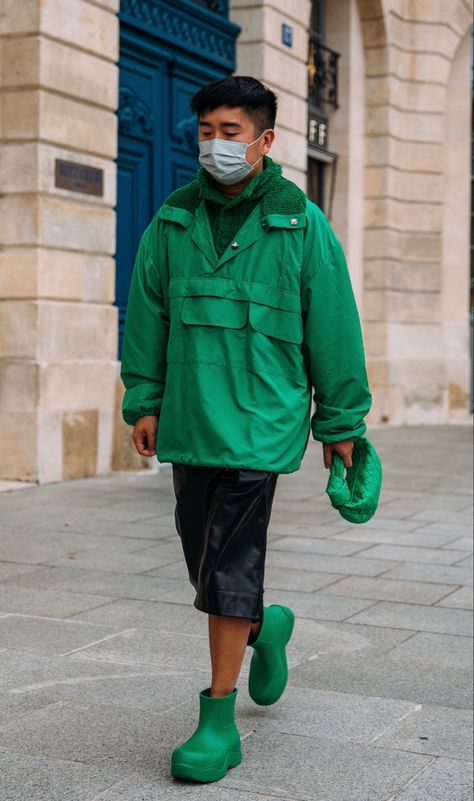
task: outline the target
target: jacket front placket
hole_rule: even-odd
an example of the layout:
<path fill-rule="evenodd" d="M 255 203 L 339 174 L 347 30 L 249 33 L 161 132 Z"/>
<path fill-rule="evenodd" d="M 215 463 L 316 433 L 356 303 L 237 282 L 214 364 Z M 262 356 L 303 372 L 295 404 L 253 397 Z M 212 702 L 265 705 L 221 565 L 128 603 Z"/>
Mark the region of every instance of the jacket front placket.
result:
<path fill-rule="evenodd" d="M 217 272 L 221 266 L 233 259 L 266 235 L 266 231 L 261 222 L 260 213 L 260 203 L 254 208 L 225 250 L 222 255 L 218 258 L 215 248 L 209 219 L 206 208 L 205 201 L 202 201 L 196 211 L 190 233 L 193 243 L 206 257 L 208 267 L 205 271 Z"/>

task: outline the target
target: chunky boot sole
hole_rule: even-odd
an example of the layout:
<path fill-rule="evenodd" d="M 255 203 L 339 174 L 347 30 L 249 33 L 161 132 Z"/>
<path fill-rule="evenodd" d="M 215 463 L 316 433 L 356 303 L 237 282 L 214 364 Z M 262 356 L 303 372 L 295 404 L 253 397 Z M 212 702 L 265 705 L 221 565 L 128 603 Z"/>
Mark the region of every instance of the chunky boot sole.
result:
<path fill-rule="evenodd" d="M 172 764 L 171 775 L 177 778 L 199 782 L 213 782 L 223 778 L 229 768 L 237 766 L 242 760 L 242 750 L 238 751 L 229 751 L 223 765 L 220 766 L 212 765 L 206 768 L 199 768 L 181 763 Z"/>
<path fill-rule="evenodd" d="M 263 624 L 256 641 L 248 644 L 255 649 L 250 666 L 248 685 L 249 694 L 253 701 L 259 705 L 266 706 L 275 703 L 282 695 L 286 687 L 288 679 L 288 666 L 286 652 L 286 647 L 292 635 L 295 623 L 295 615 L 289 607 L 275 604 L 267 608 L 278 607 L 282 614 L 278 625 L 273 619 L 264 630 Z"/>

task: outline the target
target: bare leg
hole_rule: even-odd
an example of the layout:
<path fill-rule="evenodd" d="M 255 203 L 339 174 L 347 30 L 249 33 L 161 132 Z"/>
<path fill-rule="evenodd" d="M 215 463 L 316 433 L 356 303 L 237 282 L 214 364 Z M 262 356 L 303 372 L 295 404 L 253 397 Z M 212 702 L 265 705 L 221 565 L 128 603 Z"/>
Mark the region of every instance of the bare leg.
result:
<path fill-rule="evenodd" d="M 252 637 L 256 637 L 262 623 L 252 624 L 250 619 L 220 616 L 209 614 L 209 636 L 212 671 L 211 696 L 222 696 L 227 695 L 233 691 L 237 683 L 250 633 L 252 630 Z"/>

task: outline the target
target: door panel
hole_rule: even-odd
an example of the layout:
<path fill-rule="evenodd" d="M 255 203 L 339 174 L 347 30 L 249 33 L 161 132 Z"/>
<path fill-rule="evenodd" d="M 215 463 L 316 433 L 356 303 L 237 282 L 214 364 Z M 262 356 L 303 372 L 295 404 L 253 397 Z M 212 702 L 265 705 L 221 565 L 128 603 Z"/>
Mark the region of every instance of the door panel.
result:
<path fill-rule="evenodd" d="M 175 189 L 193 180 L 198 167 L 197 123 L 189 108 L 189 100 L 198 89 L 209 82 L 232 73 L 235 68 L 235 39 L 241 29 L 227 19 L 227 3 L 223 1 L 199 4 L 190 0 L 173 0 L 173 11 L 165 0 L 122 0 L 120 9 L 119 109 L 118 170 L 116 276 L 116 303 L 119 308 L 119 359 L 128 294 L 135 255 L 141 235 L 166 196 Z"/>
<path fill-rule="evenodd" d="M 137 244 L 153 213 L 152 202 L 153 193 L 150 180 L 153 173 L 152 162 L 152 146 L 150 142 L 140 142 L 130 137 L 122 137 L 121 154 L 118 166 L 117 209 L 117 261 L 116 304 L 119 310 L 119 359 L 121 354 L 121 344 L 130 282 Z"/>

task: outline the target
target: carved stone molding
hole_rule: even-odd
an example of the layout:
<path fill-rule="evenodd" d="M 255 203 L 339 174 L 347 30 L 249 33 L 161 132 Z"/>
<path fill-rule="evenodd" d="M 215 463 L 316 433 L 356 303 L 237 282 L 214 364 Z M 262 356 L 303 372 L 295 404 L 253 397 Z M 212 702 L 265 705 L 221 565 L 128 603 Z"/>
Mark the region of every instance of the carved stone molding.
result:
<path fill-rule="evenodd" d="M 230 61 L 234 59 L 234 36 L 222 34 L 215 28 L 208 27 L 197 18 L 187 15 L 176 6 L 171 10 L 160 0 L 121 0 L 121 16 L 126 15 L 151 26 L 165 37 L 171 36 L 187 45 Z"/>

